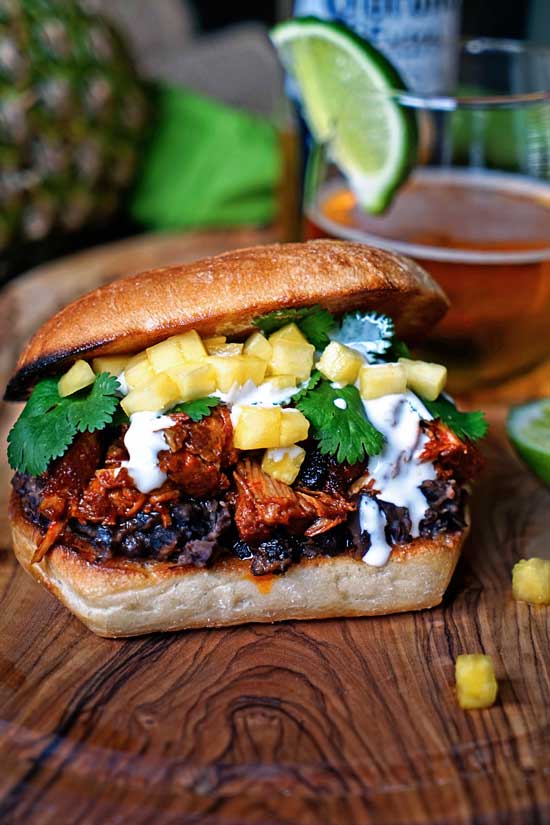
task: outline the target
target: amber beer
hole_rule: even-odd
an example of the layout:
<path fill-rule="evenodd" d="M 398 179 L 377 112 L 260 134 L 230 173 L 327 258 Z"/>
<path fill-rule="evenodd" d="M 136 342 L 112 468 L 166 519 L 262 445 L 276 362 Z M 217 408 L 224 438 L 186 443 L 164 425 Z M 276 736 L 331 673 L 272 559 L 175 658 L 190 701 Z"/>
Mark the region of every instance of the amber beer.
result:
<path fill-rule="evenodd" d="M 383 216 L 370 216 L 358 207 L 354 196 L 342 178 L 330 179 L 305 214 L 305 234 L 308 238 L 329 236 L 352 239 L 394 250 L 414 258 L 436 278 L 451 299 L 452 308 L 436 329 L 428 344 L 428 354 L 451 362 L 453 390 L 459 390 L 498 381 L 539 362 L 550 354 L 550 183 L 494 172 L 419 170 L 398 195 L 389 211 Z"/>

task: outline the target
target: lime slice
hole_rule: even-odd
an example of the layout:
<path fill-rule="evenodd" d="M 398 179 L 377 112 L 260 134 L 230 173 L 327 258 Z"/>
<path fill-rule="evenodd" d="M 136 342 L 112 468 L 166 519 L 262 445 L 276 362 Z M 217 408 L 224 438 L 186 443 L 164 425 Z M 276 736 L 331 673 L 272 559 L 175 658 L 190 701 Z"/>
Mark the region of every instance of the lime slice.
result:
<path fill-rule="evenodd" d="M 299 88 L 308 125 L 317 142 L 328 144 L 330 155 L 348 179 L 361 205 L 370 213 L 380 213 L 388 206 L 396 189 L 407 176 L 416 155 L 417 129 L 414 113 L 400 105 L 394 92 L 406 88 L 397 71 L 379 51 L 342 24 L 305 17 L 278 24 L 272 31 L 271 38 L 285 67 Z"/>
<path fill-rule="evenodd" d="M 515 407 L 510 411 L 507 422 L 507 428 L 509 437 L 519 454 L 533 471 L 541 478 L 544 483 L 550 485 L 550 398 L 546 398 Z"/>

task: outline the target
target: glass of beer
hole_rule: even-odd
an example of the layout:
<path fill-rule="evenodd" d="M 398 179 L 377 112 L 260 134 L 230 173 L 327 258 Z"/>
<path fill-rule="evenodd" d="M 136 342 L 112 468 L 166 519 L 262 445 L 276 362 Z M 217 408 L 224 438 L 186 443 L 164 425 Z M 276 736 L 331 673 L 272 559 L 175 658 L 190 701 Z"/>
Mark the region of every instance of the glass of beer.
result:
<path fill-rule="evenodd" d="M 463 43 L 457 89 L 453 95 L 426 96 L 401 92 L 391 93 L 396 103 L 415 118 L 418 138 L 412 161 L 412 171 L 382 215 L 371 215 L 361 207 L 351 185 L 331 162 L 330 145 L 311 147 L 306 174 L 304 209 L 304 233 L 307 238 L 327 237 L 346 238 L 396 251 L 417 260 L 439 282 L 451 300 L 451 308 L 424 346 L 423 355 L 449 363 L 452 389 L 457 392 L 503 380 L 524 372 L 550 356 L 550 49 L 510 41 L 479 39 Z"/>

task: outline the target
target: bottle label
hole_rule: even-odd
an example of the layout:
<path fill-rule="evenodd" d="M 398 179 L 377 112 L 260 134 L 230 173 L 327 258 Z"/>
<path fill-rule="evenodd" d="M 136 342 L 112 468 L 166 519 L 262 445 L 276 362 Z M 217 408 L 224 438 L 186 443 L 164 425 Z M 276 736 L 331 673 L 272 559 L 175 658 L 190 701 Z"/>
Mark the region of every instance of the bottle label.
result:
<path fill-rule="evenodd" d="M 343 22 L 368 40 L 386 56 L 399 71 L 410 90 L 425 94 L 441 94 L 451 92 L 456 82 L 459 42 L 461 0 L 295 0 L 294 16 L 312 15 L 324 19 Z"/>

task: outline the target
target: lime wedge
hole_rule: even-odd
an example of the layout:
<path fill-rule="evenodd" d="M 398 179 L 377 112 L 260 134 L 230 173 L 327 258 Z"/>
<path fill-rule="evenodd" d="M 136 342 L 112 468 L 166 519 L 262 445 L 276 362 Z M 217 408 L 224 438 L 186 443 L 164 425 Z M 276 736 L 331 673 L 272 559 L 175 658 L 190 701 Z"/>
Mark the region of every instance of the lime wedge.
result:
<path fill-rule="evenodd" d="M 270 34 L 285 68 L 299 87 L 306 121 L 317 142 L 327 144 L 331 157 L 348 179 L 362 207 L 374 214 L 382 212 L 389 204 L 396 189 L 408 175 L 416 154 L 417 128 L 414 113 L 400 105 L 394 92 L 406 88 L 397 71 L 379 51 L 342 24 L 305 17 L 278 24 Z"/>
<path fill-rule="evenodd" d="M 519 454 L 527 464 L 542 480 L 545 484 L 550 485 L 550 397 L 522 405 L 511 409 L 507 422 L 507 428 L 510 439 Z"/>

